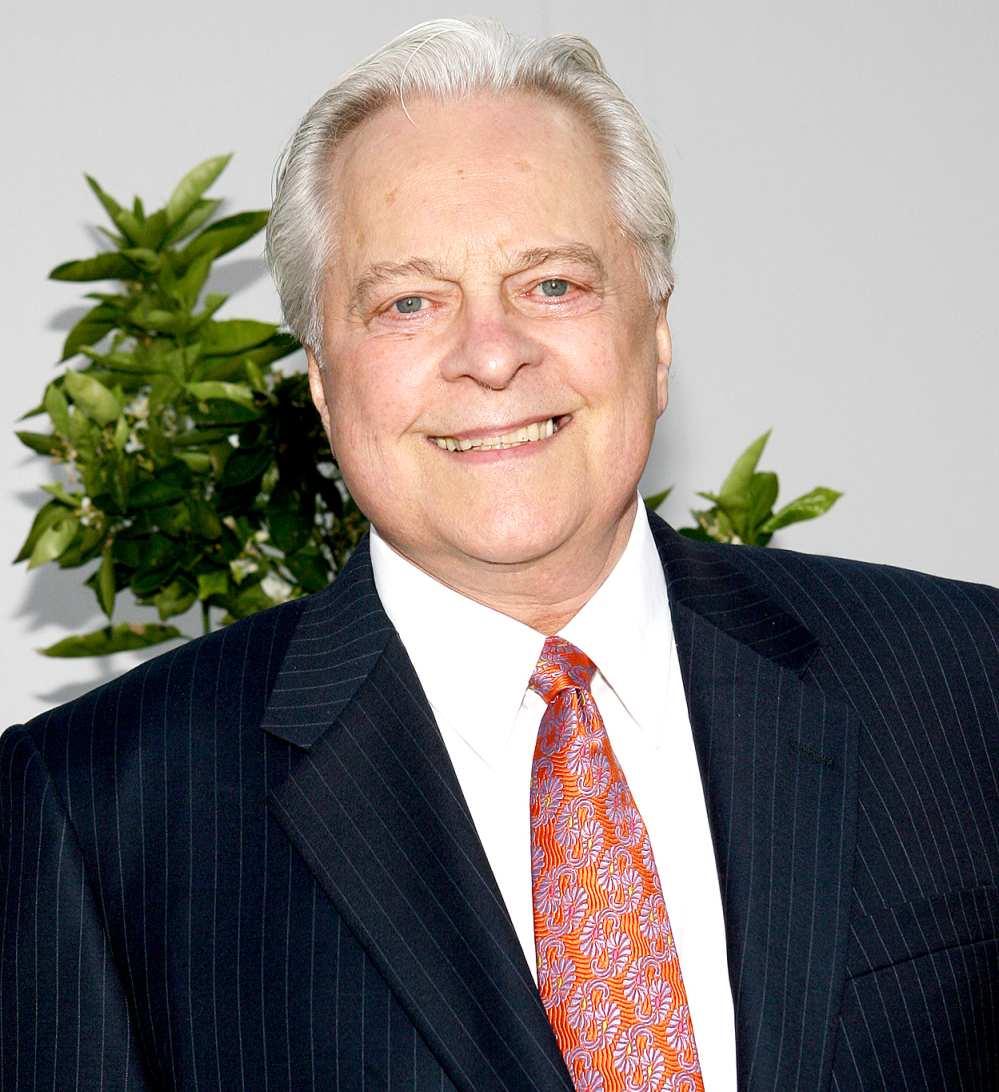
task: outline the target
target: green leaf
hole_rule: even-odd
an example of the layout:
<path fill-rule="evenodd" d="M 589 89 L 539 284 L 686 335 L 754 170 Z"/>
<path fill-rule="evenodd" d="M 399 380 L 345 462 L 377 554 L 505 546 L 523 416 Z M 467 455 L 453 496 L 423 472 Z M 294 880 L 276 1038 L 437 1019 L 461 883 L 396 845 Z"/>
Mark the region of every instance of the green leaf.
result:
<path fill-rule="evenodd" d="M 136 266 L 121 254 L 116 252 L 104 252 L 93 258 L 66 262 L 54 268 L 49 274 L 49 278 L 54 280 L 78 282 L 111 279 L 131 280 L 136 278 Z"/>
<path fill-rule="evenodd" d="M 69 435 L 70 427 L 69 408 L 65 397 L 57 384 L 53 382 L 47 386 L 43 402 L 45 410 L 49 415 L 57 432 L 65 438 Z"/>
<path fill-rule="evenodd" d="M 163 243 L 168 227 L 166 209 L 160 209 L 146 220 L 143 228 L 141 241 L 143 245 L 152 249 L 157 252 Z"/>
<path fill-rule="evenodd" d="M 153 477 L 141 482 L 132 489 L 128 499 L 129 508 L 142 509 L 170 504 L 185 497 L 191 485 L 191 472 L 181 461 L 175 461 L 164 467 Z M 161 553 L 170 548 L 169 539 L 159 543 Z M 149 564 L 159 564 L 160 554 L 146 559 Z"/>
<path fill-rule="evenodd" d="M 48 501 L 36 514 L 28 534 L 18 554 L 14 560 L 15 564 L 30 558 L 38 540 L 43 533 L 55 524 L 63 521 L 76 510 L 57 500 Z"/>
<path fill-rule="evenodd" d="M 71 328 L 64 343 L 61 361 L 65 361 L 78 353 L 82 347 L 95 345 L 117 326 L 122 310 L 113 304 L 102 302 L 88 312 Z"/>
<path fill-rule="evenodd" d="M 37 650 L 44 655 L 55 657 L 77 657 L 105 655 L 121 651 L 141 649 L 184 636 L 176 627 L 151 624 L 130 623 L 100 629 L 88 634 L 65 638 L 46 648 Z"/>
<path fill-rule="evenodd" d="M 117 422 L 113 439 L 113 443 L 116 450 L 122 452 L 128 442 L 130 434 L 130 430 L 126 417 L 120 416 Z"/>
<path fill-rule="evenodd" d="M 199 600 L 205 600 L 214 595 L 225 595 L 229 588 L 229 574 L 223 570 L 217 570 L 207 573 L 199 573 L 197 577 L 198 585 L 198 596 Z"/>
<path fill-rule="evenodd" d="M 101 563 L 97 572 L 97 598 L 102 609 L 110 620 L 113 613 L 116 592 L 114 567 L 110 545 L 104 548 Z"/>
<path fill-rule="evenodd" d="M 175 295 L 179 302 L 189 311 L 195 307 L 199 295 L 206 281 L 211 269 L 213 257 L 210 253 L 201 256 L 194 261 L 177 284 L 175 291 Z"/>
<path fill-rule="evenodd" d="M 152 273 L 158 271 L 161 265 L 161 257 L 156 251 L 148 247 L 137 247 L 124 250 L 122 254 L 130 260 L 139 269 Z"/>
<path fill-rule="evenodd" d="M 227 439 L 232 430 L 224 428 L 216 429 L 196 429 L 177 434 L 173 439 L 174 447 L 211 445 Z"/>
<path fill-rule="evenodd" d="M 166 214 L 168 222 L 171 226 L 183 220 L 194 209 L 202 195 L 212 184 L 225 168 L 231 159 L 231 154 L 209 158 L 196 166 L 185 175 L 176 186 L 166 205 Z"/>
<path fill-rule="evenodd" d="M 274 606 L 274 602 L 263 590 L 259 582 L 243 588 L 237 596 L 227 604 L 231 619 L 246 617 L 261 610 Z"/>
<path fill-rule="evenodd" d="M 750 500 L 750 485 L 759 460 L 772 430 L 768 430 L 748 447 L 736 461 L 724 482 L 718 495 L 718 503 L 727 510 L 737 510 L 744 511 L 748 508 Z"/>
<path fill-rule="evenodd" d="M 199 329 L 205 356 L 228 356 L 244 352 L 270 340 L 277 332 L 277 327 L 273 324 L 251 320 L 234 319 L 220 322 L 207 322 Z"/>
<path fill-rule="evenodd" d="M 217 540 L 222 535 L 222 524 L 217 514 L 209 504 L 199 498 L 193 498 L 188 501 L 191 512 L 191 521 L 193 530 L 203 538 L 210 540 Z"/>
<path fill-rule="evenodd" d="M 112 222 L 119 230 L 129 243 L 138 244 L 142 241 L 142 228 L 134 215 L 125 209 L 112 197 L 104 191 L 92 176 L 85 174 L 86 182 L 104 208 Z"/>
<path fill-rule="evenodd" d="M 195 316 L 196 324 L 200 325 L 210 319 L 228 299 L 227 294 L 217 293 L 207 293 L 204 298 L 202 310 Z"/>
<path fill-rule="evenodd" d="M 56 561 L 60 568 L 69 568 L 81 566 L 96 558 L 100 554 L 101 545 L 105 538 L 105 529 L 100 526 L 81 524 L 71 543 Z M 96 571 L 84 583 L 95 589 Z"/>
<path fill-rule="evenodd" d="M 245 406 L 250 409 L 254 408 L 253 394 L 249 387 L 242 384 L 214 381 L 187 383 L 185 386 L 189 393 L 201 401 L 222 400 L 233 402 Z"/>
<path fill-rule="evenodd" d="M 217 221 L 206 228 L 190 242 L 178 256 L 178 263 L 185 267 L 199 255 L 211 252 L 217 257 L 243 244 L 263 229 L 266 225 L 269 214 L 267 209 L 236 214 Z"/>
<path fill-rule="evenodd" d="M 161 622 L 173 616 L 183 613 L 193 605 L 197 597 L 195 591 L 178 581 L 173 581 L 153 598 L 153 603 L 157 609 Z"/>
<path fill-rule="evenodd" d="M 695 511 L 691 513 L 695 518 L 701 529 L 713 540 L 724 543 L 731 542 L 734 534 L 733 524 L 725 512 L 717 507 L 704 511 Z"/>
<path fill-rule="evenodd" d="M 843 493 L 824 487 L 818 487 L 790 502 L 773 515 L 760 529 L 763 533 L 772 533 L 791 524 L 811 519 L 821 515 L 828 511 Z"/>
<path fill-rule="evenodd" d="M 75 453 L 73 460 L 77 465 L 94 461 L 96 457 L 97 445 L 101 435 L 101 429 L 89 420 L 82 411 L 74 407 L 70 412 L 67 440 L 70 447 Z M 40 488 L 47 489 L 44 485 Z"/>
<path fill-rule="evenodd" d="M 54 523 L 39 535 L 33 548 L 28 568 L 33 569 L 45 563 L 56 559 L 65 551 L 72 541 L 80 525 L 79 520 L 73 516 Z"/>
<path fill-rule="evenodd" d="M 761 525 L 770 515 L 779 491 L 779 477 L 773 472 L 756 472 L 750 481 L 750 501 L 745 522 L 745 542 L 755 545 L 757 533 Z"/>
<path fill-rule="evenodd" d="M 150 307 L 144 302 L 129 312 L 128 317 L 129 321 L 143 330 L 155 333 L 175 333 L 187 323 L 186 317 L 161 308 Z"/>
<path fill-rule="evenodd" d="M 225 426 L 229 432 L 245 423 L 258 420 L 262 417 L 262 413 L 258 408 L 228 400 L 211 400 L 199 404 L 191 413 L 192 420 L 195 424 L 212 428 Z"/>
<path fill-rule="evenodd" d="M 155 374 L 163 370 L 155 362 L 148 358 L 148 354 L 143 354 L 144 359 L 139 360 L 134 352 L 122 353 L 118 352 L 102 354 L 89 347 L 83 347 L 80 353 L 102 368 L 114 372 L 120 372 L 136 376 L 143 376 Z"/>
<path fill-rule="evenodd" d="M 179 563 L 173 562 L 163 566 L 148 566 L 141 568 L 134 574 L 130 583 L 130 587 L 135 597 L 141 601 L 156 595 L 174 579 L 179 569 Z"/>
<path fill-rule="evenodd" d="M 213 463 L 211 455 L 205 452 L 187 451 L 177 452 L 177 457 L 187 465 L 192 472 L 196 474 L 206 474 L 211 470 Z"/>
<path fill-rule="evenodd" d="M 184 539 L 191 528 L 191 520 L 189 510 L 183 499 L 178 502 L 158 507 L 149 516 L 161 530 L 174 539 Z"/>
<path fill-rule="evenodd" d="M 160 506 L 182 499 L 186 493 L 186 489 L 177 483 L 155 478 L 140 483 L 129 493 L 128 504 L 131 509 L 142 509 Z"/>
<path fill-rule="evenodd" d="M 644 503 L 649 511 L 656 511 L 664 502 L 672 491 L 672 486 L 660 492 L 644 498 Z"/>
<path fill-rule="evenodd" d="M 43 455 L 51 455 L 59 446 L 59 441 L 57 437 L 52 435 L 27 431 L 18 431 L 14 434 L 25 445 L 36 452 Z"/>
<path fill-rule="evenodd" d="M 227 460 L 219 482 L 220 488 L 229 488 L 246 484 L 260 477 L 274 461 L 274 452 L 270 448 L 254 449 L 236 448 Z"/>
<path fill-rule="evenodd" d="M 30 419 L 32 417 L 37 416 L 45 412 L 45 408 L 44 403 L 41 403 L 17 417 L 16 420 L 18 422 Z"/>
<path fill-rule="evenodd" d="M 308 518 L 294 505 L 280 506 L 269 506 L 267 510 L 267 521 L 271 539 L 275 546 L 285 553 L 293 553 L 307 544 L 314 525 L 314 519 Z"/>
<path fill-rule="evenodd" d="M 314 592 L 322 590 L 328 583 L 331 578 L 329 567 L 324 557 L 317 551 L 313 549 L 307 549 L 286 557 L 287 566 L 306 592 Z"/>
<path fill-rule="evenodd" d="M 82 502 L 82 494 L 71 494 L 67 492 L 64 486 L 61 482 L 43 484 L 40 488 L 54 497 L 64 505 L 74 511 L 79 510 Z"/>
<path fill-rule="evenodd" d="M 168 230 L 163 240 L 164 244 L 172 244 L 186 237 L 202 226 L 214 213 L 222 203 L 222 199 L 200 199 L 183 219 L 172 225 Z"/>
<path fill-rule="evenodd" d="M 677 528 L 678 534 L 697 541 L 714 541 L 716 540 L 701 527 L 694 528 Z"/>
<path fill-rule="evenodd" d="M 262 368 L 301 349 L 300 343 L 289 333 L 277 332 L 267 342 L 247 353 L 247 359 Z"/>
<path fill-rule="evenodd" d="M 94 377 L 83 372 L 67 371 L 64 377 L 65 386 L 74 403 L 92 420 L 99 425 L 105 425 L 117 420 L 121 413 L 121 407 L 115 395 Z"/>

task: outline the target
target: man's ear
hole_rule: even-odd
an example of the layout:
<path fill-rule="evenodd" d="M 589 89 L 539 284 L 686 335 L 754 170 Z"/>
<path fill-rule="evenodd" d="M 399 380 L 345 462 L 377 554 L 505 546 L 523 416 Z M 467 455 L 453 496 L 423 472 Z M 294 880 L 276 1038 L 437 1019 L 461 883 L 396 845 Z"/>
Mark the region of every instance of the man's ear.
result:
<path fill-rule="evenodd" d="M 330 439 L 330 420 L 324 381 L 323 367 L 313 349 L 306 346 L 305 350 L 308 362 L 308 374 L 310 393 L 314 404 L 321 417 L 324 429 Z"/>
<path fill-rule="evenodd" d="M 667 311 L 669 296 L 661 303 L 656 320 L 657 368 L 656 372 L 657 394 L 657 415 L 661 415 L 665 410 L 668 400 L 668 377 L 672 356 L 672 347 L 671 336 L 667 318 Z"/>

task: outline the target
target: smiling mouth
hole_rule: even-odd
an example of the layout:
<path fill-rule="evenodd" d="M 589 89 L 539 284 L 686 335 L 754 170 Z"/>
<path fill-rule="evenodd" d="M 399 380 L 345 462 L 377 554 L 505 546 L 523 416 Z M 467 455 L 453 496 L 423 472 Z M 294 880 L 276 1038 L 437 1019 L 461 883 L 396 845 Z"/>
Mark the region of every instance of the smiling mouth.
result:
<path fill-rule="evenodd" d="M 462 452 L 472 450 L 501 450 L 516 447 L 550 438 L 570 420 L 570 415 L 562 415 L 526 425 L 507 432 L 490 436 L 462 437 L 431 437 L 432 442 L 442 449 L 454 452 Z"/>

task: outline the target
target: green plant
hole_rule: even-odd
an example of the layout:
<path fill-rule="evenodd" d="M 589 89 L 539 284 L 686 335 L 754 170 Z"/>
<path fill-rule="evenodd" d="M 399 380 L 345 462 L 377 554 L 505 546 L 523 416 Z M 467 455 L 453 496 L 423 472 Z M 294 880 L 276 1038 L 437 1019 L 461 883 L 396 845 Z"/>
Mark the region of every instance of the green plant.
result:
<path fill-rule="evenodd" d="M 749 445 L 736 461 L 717 494 L 706 492 L 696 494 L 712 502 L 711 508 L 690 511 L 696 522 L 696 527 L 678 529 L 680 533 L 692 538 L 731 543 L 762 546 L 767 545 L 775 532 L 792 524 L 815 518 L 827 512 L 842 493 L 820 486 L 796 498 L 774 513 L 779 489 L 778 474 L 756 469 L 772 430 L 768 430 Z M 654 508 L 661 504 L 670 491 L 666 491 L 645 501 Z"/>
<path fill-rule="evenodd" d="M 52 432 L 17 432 L 22 443 L 58 464 L 62 480 L 42 487 L 51 497 L 37 514 L 17 559 L 33 568 L 53 560 L 65 569 L 98 562 L 87 580 L 110 624 L 89 634 L 69 637 L 42 651 L 55 656 L 92 655 L 148 646 L 183 635 L 165 621 L 201 603 L 204 630 L 211 628 L 213 611 L 227 621 L 323 586 L 348 555 L 367 525 L 344 489 L 310 398 L 305 374 L 283 375 L 271 366 L 300 347 L 274 324 L 244 319 L 215 319 L 226 296 L 205 291 L 214 261 L 254 237 L 266 225 L 267 211 L 250 211 L 213 220 L 221 200 L 204 196 L 231 157 L 209 158 L 182 178 L 164 207 L 148 215 L 138 197 L 127 210 L 87 175 L 87 182 L 110 219 L 113 230 L 101 229 L 113 247 L 95 256 L 58 265 L 49 276 L 59 281 L 117 281 L 116 291 L 87 293 L 95 304 L 67 334 L 61 363 L 83 356 L 84 366 L 66 369 L 46 386 L 42 403 L 24 417 L 48 413 Z M 128 589 L 139 604 L 156 608 L 161 624 L 110 625 L 118 594 Z"/>
<path fill-rule="evenodd" d="M 94 566 L 86 579 L 109 623 L 93 632 L 64 638 L 41 652 L 54 656 L 88 656 L 146 647 L 185 635 L 166 621 L 200 603 L 204 630 L 326 586 L 350 554 L 368 526 L 340 477 L 310 397 L 305 373 L 283 374 L 272 365 L 299 349 L 298 343 L 273 324 L 247 319 L 216 319 L 226 296 L 206 291 L 214 261 L 257 235 L 266 224 L 267 211 L 252 211 L 215 219 L 221 200 L 204 196 L 231 158 L 222 155 L 201 163 L 181 179 L 164 207 L 148 215 L 138 197 L 126 210 L 87 175 L 88 184 L 109 217 L 113 230 L 101 229 L 113 248 L 55 267 L 51 279 L 77 282 L 116 281 L 115 291 L 86 293 L 95 304 L 67 334 L 60 364 L 84 358 L 47 383 L 42 402 L 21 419 L 48 414 L 51 432 L 18 431 L 21 442 L 56 463 L 60 480 L 41 487 L 51 497 L 38 511 L 17 559 L 32 568 L 54 561 L 62 568 Z M 680 532 L 695 537 L 763 545 L 778 528 L 826 512 L 840 494 L 816 488 L 775 513 L 777 475 L 755 471 L 769 432 L 740 457 L 717 495 L 702 493 L 714 507 L 694 514 L 698 525 Z M 158 614 L 159 623 L 111 624 L 118 596 L 125 591 Z M 654 510 L 670 494 L 667 490 L 645 501 Z"/>

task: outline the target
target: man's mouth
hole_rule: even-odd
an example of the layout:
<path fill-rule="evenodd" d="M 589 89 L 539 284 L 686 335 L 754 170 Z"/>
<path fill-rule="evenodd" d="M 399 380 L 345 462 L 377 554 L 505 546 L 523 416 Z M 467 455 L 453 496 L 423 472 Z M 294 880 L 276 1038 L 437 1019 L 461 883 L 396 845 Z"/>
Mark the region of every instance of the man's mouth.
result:
<path fill-rule="evenodd" d="M 493 435 L 463 436 L 452 437 L 448 436 L 430 437 L 438 447 L 449 451 L 488 450 L 502 450 L 550 438 L 570 419 L 569 415 L 562 415 L 524 425 L 506 432 Z"/>

